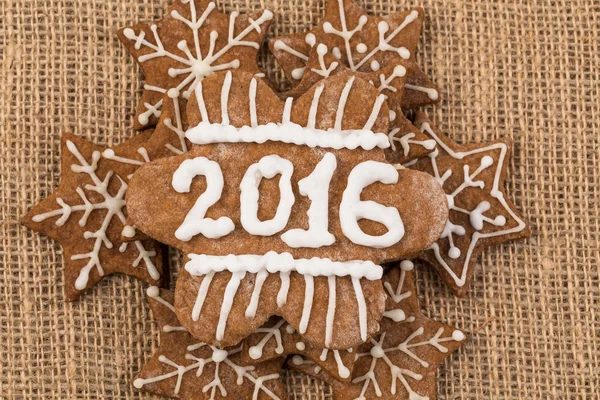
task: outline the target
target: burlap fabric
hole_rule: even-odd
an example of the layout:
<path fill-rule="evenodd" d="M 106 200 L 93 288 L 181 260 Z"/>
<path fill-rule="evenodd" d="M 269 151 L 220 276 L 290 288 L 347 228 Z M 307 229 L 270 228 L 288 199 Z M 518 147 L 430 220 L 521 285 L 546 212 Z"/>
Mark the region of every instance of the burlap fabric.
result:
<path fill-rule="evenodd" d="M 508 191 L 534 230 L 532 239 L 486 250 L 469 297 L 455 299 L 427 268 L 421 268 L 418 282 L 423 311 L 432 317 L 461 328 L 471 335 L 471 341 L 440 368 L 439 398 L 597 398 L 600 387 L 600 279 L 598 271 L 600 240 L 600 41 L 600 3 L 596 0 L 423 0 L 427 18 L 419 56 L 423 67 L 443 89 L 444 101 L 429 112 L 435 122 L 455 139 L 471 141 L 510 137 L 516 141 Z M 0 18 L 0 205 L 0 399 L 119 399 L 142 398 L 131 386 L 132 378 L 157 347 L 157 328 L 147 306 L 143 284 L 123 276 L 109 278 L 76 303 L 64 302 L 61 248 L 47 238 L 17 225 L 19 217 L 56 187 L 59 180 L 59 140 L 61 132 L 72 131 L 95 142 L 112 145 L 132 135 L 132 120 L 143 77 L 116 39 L 116 28 L 161 16 L 165 3 L 158 0 L 2 0 Z M 220 6 L 245 10 L 269 6 L 275 13 L 274 34 L 306 29 L 320 20 L 323 0 L 231 1 Z M 315 399 L 330 398 L 330 388 L 300 375 L 286 374 L 292 398 Z M 415 3 L 375 0 L 367 2 L 369 12 L 380 14 L 409 7 Z M 272 58 L 263 57 L 269 77 L 280 78 Z"/>

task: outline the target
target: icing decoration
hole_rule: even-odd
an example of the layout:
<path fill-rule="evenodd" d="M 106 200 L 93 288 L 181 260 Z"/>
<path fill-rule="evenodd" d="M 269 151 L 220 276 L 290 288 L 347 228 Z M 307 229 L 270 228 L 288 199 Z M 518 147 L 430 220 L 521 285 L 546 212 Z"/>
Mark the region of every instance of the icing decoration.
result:
<path fill-rule="evenodd" d="M 337 162 L 335 156 L 331 153 L 326 153 L 310 175 L 300 180 L 298 185 L 300 194 L 308 197 L 311 201 L 311 205 L 307 213 L 309 220 L 309 230 L 297 229 L 292 229 L 284 233 L 281 237 L 284 242 L 289 246 L 293 248 L 306 247 L 316 248 L 333 244 L 336 238 L 328 231 L 329 219 L 328 211 L 329 199 L 329 190 L 331 179 L 337 166 Z"/>
<path fill-rule="evenodd" d="M 434 398 L 436 393 L 435 371 L 444 358 L 463 344 L 467 337 L 463 332 L 429 319 L 420 314 L 414 288 L 413 265 L 411 261 L 403 261 L 398 268 L 393 269 L 384 276 L 384 285 L 390 296 L 386 304 L 386 311 L 402 317 L 396 319 L 384 319 L 381 335 L 360 346 L 356 354 L 351 384 L 339 382 L 322 370 L 314 369 L 311 361 L 296 356 L 287 364 L 294 369 L 299 370 L 324 380 L 332 385 L 335 398 L 346 399 L 396 399 L 400 398 L 419 399 Z"/>
<path fill-rule="evenodd" d="M 177 285 L 177 313 L 182 324 L 197 338 L 212 345 L 223 346 L 234 345 L 266 322 L 271 315 L 282 315 L 312 346 L 340 349 L 356 346 L 374 334 L 383 315 L 383 291 L 380 283 L 381 269 L 377 264 L 421 251 L 441 235 L 447 212 L 445 198 L 433 177 L 407 170 L 399 171 L 385 161 L 383 150 L 321 149 L 267 140 L 263 143 L 212 143 L 194 147 L 185 155 L 171 157 L 146 164 L 137 172 L 128 195 L 128 210 L 133 222 L 145 233 L 181 250 L 191 258 Z M 188 103 L 187 118 L 191 127 L 202 122 L 219 125 L 218 121 L 228 120 L 231 126 L 257 128 L 266 124 L 292 123 L 312 129 L 321 129 L 326 136 L 334 128 L 385 131 L 389 113 L 383 97 L 368 82 L 349 75 L 339 75 L 326 79 L 298 100 L 281 101 L 266 84 L 247 73 L 227 71 L 204 79 Z M 182 189 L 190 188 L 189 193 L 180 193 L 172 187 L 173 174 L 178 170 L 189 179 L 197 173 L 190 166 L 181 170 L 183 163 L 199 158 L 219 163 L 224 180 L 221 196 L 202 216 L 214 218 L 229 217 L 237 229 L 217 239 L 198 234 L 186 241 L 177 239 L 175 232 L 189 216 L 190 209 L 211 183 L 203 179 Z M 326 236 L 327 242 L 321 242 L 320 236 L 305 237 L 302 245 L 289 240 L 293 234 L 310 232 L 316 227 Z M 353 215 L 355 226 L 341 227 L 340 206 L 343 202 L 342 211 Z M 346 293 L 354 293 L 355 301 L 339 303 Z M 414 234 L 407 238 L 403 237 L 405 227 Z M 414 196 L 420 198 L 419 205 L 409 199 Z M 231 324 L 241 318 L 245 324 Z M 234 112 L 233 104 L 244 112 Z M 177 204 L 165 210 L 165 204 Z"/>
<path fill-rule="evenodd" d="M 289 77 L 294 87 L 306 74 L 311 52 L 323 45 L 330 49 L 336 60 L 355 72 L 377 72 L 386 67 L 409 61 L 411 66 L 406 87 L 409 96 L 403 101 L 403 108 L 412 108 L 419 105 L 428 104 L 438 100 L 439 94 L 434 85 L 413 61 L 416 48 L 423 21 L 423 10 L 419 9 L 391 15 L 383 18 L 370 16 L 351 0 L 328 0 L 322 24 L 305 34 L 293 34 L 289 36 L 275 38 L 270 41 L 270 49 Z M 317 72 L 330 73 L 324 64 Z"/>
<path fill-rule="evenodd" d="M 205 218 L 206 210 L 220 199 L 224 183 L 223 176 L 219 164 L 204 157 L 198 157 L 183 162 L 173 175 L 172 187 L 179 193 L 189 193 L 192 179 L 198 175 L 202 175 L 206 177 L 207 187 L 206 191 L 197 200 L 194 206 L 188 213 L 184 221 L 174 234 L 179 240 L 188 241 L 195 235 L 200 233 L 209 238 L 216 239 L 228 234 L 234 230 L 234 225 L 230 218 L 226 217 L 221 217 L 217 220 Z"/>
<path fill-rule="evenodd" d="M 270 236 L 284 229 L 288 221 L 295 199 L 292 191 L 291 178 L 294 168 L 292 163 L 288 160 L 275 155 L 263 156 L 258 163 L 253 164 L 247 169 L 240 185 L 241 194 L 240 201 L 241 223 L 245 230 L 253 235 L 266 236 Z M 260 221 L 258 218 L 259 185 L 263 177 L 269 179 L 273 178 L 277 174 L 282 174 L 279 182 L 280 200 L 275 217 L 267 221 Z"/>
<path fill-rule="evenodd" d="M 244 398 L 256 400 L 265 398 L 277 400 L 285 398 L 285 388 L 279 377 L 282 359 L 269 361 L 245 367 L 241 362 L 241 347 L 222 349 L 199 342 L 179 325 L 174 311 L 172 293 L 151 286 L 147 291 L 151 308 L 160 326 L 160 347 L 133 382 L 134 387 L 159 395 L 170 397 L 206 399 L 227 398 Z"/>
<path fill-rule="evenodd" d="M 375 182 L 381 182 L 385 184 L 396 184 L 398 180 L 398 172 L 392 165 L 373 161 L 368 161 L 355 166 L 348 178 L 348 184 L 343 194 L 340 210 L 340 221 L 343 233 L 354 243 L 371 247 L 380 248 L 389 247 L 399 242 L 404 235 L 404 224 L 396 207 L 387 207 L 371 201 L 364 201 L 360 200 L 363 189 Z M 364 233 L 358 224 L 360 219 L 370 219 L 385 225 L 388 230 L 386 234 L 379 236 L 374 236 Z"/>
<path fill-rule="evenodd" d="M 242 272 L 257 273 L 264 271 L 271 273 L 288 273 L 293 271 L 304 275 L 319 276 L 350 276 L 354 278 L 365 278 L 369 280 L 379 280 L 383 273 L 383 268 L 370 261 L 335 262 L 329 259 L 314 257 L 310 259 L 294 259 L 290 253 L 277 253 L 269 250 L 264 256 L 254 255 L 242 255 L 212 256 L 200 254 L 188 254 L 190 260 L 185 263 L 185 270 L 195 276 L 200 276 L 215 272 L 228 271 L 234 273 Z"/>
<path fill-rule="evenodd" d="M 251 365 L 290 354 L 300 354 L 315 362 L 328 373 L 340 380 L 349 381 L 355 357 L 351 350 L 334 350 L 315 348 L 305 342 L 292 326 L 286 323 L 284 319 L 278 318 L 273 318 L 243 341 L 242 360 L 246 363 Z"/>
<path fill-rule="evenodd" d="M 267 141 L 290 143 L 312 147 L 316 147 L 336 149 L 354 149 L 361 148 L 365 150 L 370 150 L 374 148 L 386 148 L 391 146 L 386 133 L 375 133 L 367 129 L 347 131 L 327 131 L 304 127 L 291 122 L 275 124 L 271 123 L 254 127 L 246 126 L 239 128 L 229 125 L 202 122 L 195 127 L 187 131 L 186 136 L 192 143 L 200 145 L 215 143 L 263 143 Z"/>
<path fill-rule="evenodd" d="M 483 247 L 491 244 L 528 236 L 529 232 L 525 223 L 517 213 L 513 204 L 507 199 L 502 186 L 509 162 L 510 142 L 505 141 L 463 146 L 454 143 L 435 129 L 424 114 L 419 114 L 416 119 L 420 130 L 436 142 L 438 148 L 412 167 L 431 173 L 440 184 L 445 189 L 450 215 L 440 239 L 425 252 L 423 258 L 434 265 L 457 294 L 464 294 L 467 290 L 466 286 L 472 277 L 473 272 L 472 267 Z"/>
<path fill-rule="evenodd" d="M 266 10 L 240 16 L 238 12 L 233 12 L 228 16 L 216 10 L 216 3 L 192 0 L 176 0 L 161 23 L 144 23 L 119 31 L 119 37 L 144 71 L 147 80 L 138 111 L 136 122 L 138 128 L 155 123 L 161 113 L 164 95 L 174 98 L 181 96 L 187 99 L 201 80 L 212 73 L 223 70 L 239 68 L 259 72 L 256 62 L 256 56 L 273 17 L 273 12 Z"/>
<path fill-rule="evenodd" d="M 105 275 L 115 272 L 123 272 L 152 283 L 158 282 L 162 268 L 162 259 L 158 253 L 158 246 L 155 242 L 135 240 L 131 243 L 119 243 L 120 233 L 125 226 L 125 194 L 128 187 L 126 180 L 135 169 L 147 160 L 147 155 L 141 143 L 148 138 L 149 131 L 113 149 L 105 149 L 68 134 L 63 135 L 62 145 L 63 173 L 61 184 L 55 193 L 31 210 L 22 220 L 23 224 L 47 234 L 63 244 L 65 253 L 65 270 L 67 298 L 74 301 L 84 291 L 99 282 Z M 131 154 L 136 154 L 142 160 L 129 158 Z"/>

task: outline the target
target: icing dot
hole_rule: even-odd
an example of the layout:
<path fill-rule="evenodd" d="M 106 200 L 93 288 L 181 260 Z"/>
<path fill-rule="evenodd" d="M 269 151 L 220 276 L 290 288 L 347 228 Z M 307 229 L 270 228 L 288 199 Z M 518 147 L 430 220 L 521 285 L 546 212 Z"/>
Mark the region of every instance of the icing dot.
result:
<path fill-rule="evenodd" d="M 506 218 L 504 216 L 500 215 L 501 216 L 497 216 L 494 221 L 496 225 L 500 226 L 504 226 L 506 223 Z"/>
<path fill-rule="evenodd" d="M 122 235 L 127 238 L 131 238 L 135 236 L 136 230 L 131 226 L 128 225 L 123 228 Z"/>
<path fill-rule="evenodd" d="M 250 346 L 249 353 L 250 357 L 255 360 L 260 358 L 262 355 L 262 349 L 257 346 L 252 346 L 251 348 Z"/>
<path fill-rule="evenodd" d="M 492 157 L 485 155 L 481 160 L 481 165 L 484 167 L 488 167 L 492 165 L 494 161 Z"/>
<path fill-rule="evenodd" d="M 287 325 L 285 329 L 288 334 L 293 334 L 295 332 L 295 328 L 293 326 L 289 325 Z"/>
<path fill-rule="evenodd" d="M 274 44 L 274 48 L 277 52 L 278 51 L 282 50 L 285 46 L 284 42 L 280 40 L 276 40 Z"/>
<path fill-rule="evenodd" d="M 314 34 L 310 33 L 308 34 L 307 34 L 305 38 L 305 42 L 310 46 L 312 47 L 314 46 L 316 42 L 316 38 Z"/>
<path fill-rule="evenodd" d="M 341 59 L 342 55 L 341 51 L 338 47 L 334 47 L 332 50 L 332 53 L 335 58 L 340 59 Z"/>
<path fill-rule="evenodd" d="M 144 382 L 143 379 L 139 378 L 137 379 L 135 379 L 133 383 L 134 387 L 138 388 L 136 389 L 140 389 L 144 386 Z"/>
<path fill-rule="evenodd" d="M 460 249 L 454 246 L 451 246 L 448 252 L 448 256 L 453 259 L 456 259 L 460 257 L 461 253 Z"/>
<path fill-rule="evenodd" d="M 107 149 L 103 151 L 102 155 L 106 158 L 111 158 L 115 156 L 115 154 L 113 150 L 111 149 Z"/>
<path fill-rule="evenodd" d="M 228 354 L 229 353 L 225 350 L 219 349 L 215 349 L 213 352 L 212 356 L 212 360 L 216 363 L 222 362 L 223 361 L 227 358 Z"/>
<path fill-rule="evenodd" d="M 123 30 L 123 33 L 126 38 L 131 39 L 129 40 L 135 39 L 135 33 L 132 28 L 127 28 Z"/>
<path fill-rule="evenodd" d="M 296 344 L 296 348 L 301 351 L 304 351 L 306 347 L 304 343 L 302 342 L 297 342 Z"/>
<path fill-rule="evenodd" d="M 302 78 L 304 74 L 305 69 L 304 67 L 300 67 L 293 70 L 292 69 L 291 75 L 294 79 L 298 80 Z"/>
<path fill-rule="evenodd" d="M 365 53 L 367 50 L 367 46 L 363 43 L 358 43 L 356 47 L 356 51 L 359 53 Z"/>
<path fill-rule="evenodd" d="M 414 269 L 414 264 L 412 261 L 408 260 L 403 260 L 400 264 L 401 269 L 405 271 L 410 271 Z"/>
<path fill-rule="evenodd" d="M 378 71 L 380 68 L 380 64 L 375 60 L 373 60 L 370 65 L 371 69 L 374 71 Z"/>
<path fill-rule="evenodd" d="M 149 120 L 149 118 L 148 116 L 144 114 L 140 114 L 138 118 L 138 120 L 140 123 L 140 124 L 144 125 L 148 124 Z"/>
<path fill-rule="evenodd" d="M 396 115 L 395 111 L 391 110 L 389 110 L 389 119 L 390 121 L 394 121 L 396 119 Z"/>
<path fill-rule="evenodd" d="M 297 355 L 296 355 L 292 358 L 292 362 L 296 365 L 301 365 L 303 364 L 303 360 L 301 356 Z"/>
<path fill-rule="evenodd" d="M 384 351 L 381 346 L 377 345 L 370 349 L 370 355 L 374 358 L 378 359 L 383 357 L 385 355 Z"/>
<path fill-rule="evenodd" d="M 180 91 L 176 88 L 170 88 L 167 93 L 170 98 L 173 99 L 179 97 L 180 93 Z"/>
<path fill-rule="evenodd" d="M 156 286 L 150 286 L 147 290 L 147 295 L 152 298 L 154 298 L 159 297 L 160 293 L 159 288 Z"/>
<path fill-rule="evenodd" d="M 454 332 L 453 330 L 452 336 L 453 340 L 457 341 L 461 341 L 465 339 L 466 338 L 464 333 L 463 332 L 459 330 L 455 330 Z"/>

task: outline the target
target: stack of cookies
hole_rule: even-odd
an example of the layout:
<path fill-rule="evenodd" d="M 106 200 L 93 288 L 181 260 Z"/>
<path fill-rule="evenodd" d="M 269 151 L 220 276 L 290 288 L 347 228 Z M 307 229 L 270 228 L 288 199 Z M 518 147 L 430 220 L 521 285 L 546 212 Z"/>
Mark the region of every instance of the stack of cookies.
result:
<path fill-rule="evenodd" d="M 269 48 L 288 77 L 292 90 L 275 92 L 257 65 L 257 56 L 274 17 L 270 11 L 225 14 L 207 0 L 175 0 L 163 20 L 121 29 L 118 37 L 143 70 L 146 81 L 135 119 L 136 136 L 118 146 L 107 149 L 66 133 L 62 139 L 62 177 L 59 189 L 24 216 L 22 223 L 59 241 L 64 248 L 66 296 L 73 301 L 112 272 L 126 273 L 149 283 L 148 301 L 161 330 L 160 348 L 132 383 L 138 389 L 169 397 L 187 399 L 286 399 L 288 394 L 280 377 L 283 366 L 316 377 L 332 385 L 335 399 L 435 399 L 437 365 L 467 340 L 464 332 L 421 315 L 417 301 L 412 260 L 418 259 L 433 267 L 456 295 L 466 295 L 478 255 L 486 246 L 528 236 L 527 226 L 503 191 L 512 142 L 456 144 L 415 108 L 440 101 L 437 87 L 420 69 L 414 58 L 424 19 L 422 8 L 382 17 L 370 16 L 351 0 L 329 0 L 322 21 L 311 31 L 270 39 Z M 173 292 L 159 288 L 167 272 L 164 246 L 176 247 L 186 258 Z"/>

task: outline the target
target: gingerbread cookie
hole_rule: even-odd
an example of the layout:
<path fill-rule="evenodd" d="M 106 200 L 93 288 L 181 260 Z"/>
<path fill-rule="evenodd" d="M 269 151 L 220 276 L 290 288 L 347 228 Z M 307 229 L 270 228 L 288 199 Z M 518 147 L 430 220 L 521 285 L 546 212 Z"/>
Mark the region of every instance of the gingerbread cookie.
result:
<path fill-rule="evenodd" d="M 180 322 L 195 336 L 205 342 L 223 346 L 236 344 L 266 322 L 271 315 L 281 315 L 314 346 L 345 349 L 357 346 L 378 330 L 384 306 L 384 296 L 380 281 L 382 269 L 378 264 L 418 253 L 439 237 L 447 217 L 447 203 L 439 185 L 426 174 L 404 169 L 399 171 L 385 161 L 383 149 L 390 146 L 387 135 L 389 112 L 383 98 L 369 83 L 353 76 L 339 75 L 322 81 L 297 100 L 281 101 L 264 82 L 245 72 L 228 72 L 208 77 L 199 84 L 186 109 L 190 128 L 185 136 L 195 145 L 188 153 L 147 164 L 136 173 L 127 196 L 131 218 L 141 230 L 150 236 L 181 250 L 190 257 L 177 283 L 176 307 Z"/>
<path fill-rule="evenodd" d="M 236 11 L 228 15 L 218 11 L 214 2 L 203 0 L 175 0 L 162 21 L 153 23 L 143 23 L 118 31 L 118 37 L 143 70 L 146 81 L 135 119 L 135 128 L 139 129 L 156 124 L 161 113 L 164 96 L 189 98 L 195 87 L 203 78 L 215 72 L 230 69 L 240 69 L 260 74 L 256 59 L 258 52 L 270 25 L 273 16 L 272 12 L 266 10 L 240 15 Z"/>
<path fill-rule="evenodd" d="M 267 323 L 253 333 L 243 341 L 242 360 L 246 365 L 251 365 L 291 354 L 302 355 L 316 364 L 334 378 L 341 381 L 346 381 L 350 379 L 354 362 L 355 354 L 352 350 L 332 350 L 325 348 L 317 348 L 306 342 L 296 329 L 280 317 L 272 317 Z"/>
<path fill-rule="evenodd" d="M 121 243 L 120 235 L 126 220 L 125 197 L 129 178 L 138 166 L 147 161 L 147 154 L 143 145 L 153 131 L 149 130 L 112 149 L 108 149 L 88 142 L 71 134 L 63 134 L 61 142 L 62 156 L 60 185 L 55 192 L 33 208 L 20 220 L 23 225 L 47 235 L 62 244 L 65 262 L 64 268 L 66 297 L 71 301 L 77 299 L 82 293 L 96 284 L 105 276 L 118 272 L 124 273 L 153 284 L 159 283 L 163 270 L 162 255 L 160 245 L 152 240 L 137 240 L 131 243 Z"/>
<path fill-rule="evenodd" d="M 199 342 L 181 327 L 174 311 L 172 293 L 153 286 L 147 290 L 151 310 L 160 327 L 160 345 L 158 349 L 133 382 L 135 387 L 144 391 L 167 397 L 193 400 L 224 399 L 234 398 L 259 400 L 266 399 L 281 400 L 289 398 L 279 373 L 284 360 L 283 358 L 273 360 L 251 366 L 241 365 L 241 347 L 225 349 L 221 349 Z"/>
<path fill-rule="evenodd" d="M 463 332 L 425 317 L 420 313 L 414 287 L 413 262 L 403 261 L 398 268 L 394 268 L 384 276 L 384 285 L 388 294 L 386 305 L 386 316 L 382 321 L 382 332 L 358 349 L 351 382 L 347 383 L 337 381 L 309 360 L 296 355 L 287 362 L 291 369 L 300 371 L 323 380 L 332 385 L 335 399 L 374 399 L 392 400 L 403 399 L 436 399 L 436 370 L 441 362 L 464 343 L 466 338 Z"/>
<path fill-rule="evenodd" d="M 323 43 L 339 61 L 355 72 L 376 72 L 384 68 L 408 62 L 407 89 L 402 106 L 406 109 L 439 101 L 439 94 L 436 87 L 418 67 L 414 62 L 414 56 L 423 22 L 423 10 L 419 9 L 391 15 L 383 18 L 370 16 L 359 6 L 351 0 L 328 0 L 323 21 L 310 32 L 271 39 L 269 43 L 270 49 L 294 86 L 298 84 L 307 71 L 308 56 L 311 49 Z"/>
<path fill-rule="evenodd" d="M 501 140 L 488 143 L 459 145 L 436 129 L 424 113 L 417 113 L 414 124 L 424 133 L 437 142 L 437 149 L 428 156 L 410 167 L 432 174 L 445 190 L 450 211 L 450 215 L 442 236 L 419 257 L 433 266 L 456 295 L 462 296 L 467 293 L 478 257 L 485 247 L 509 241 L 528 237 L 530 232 L 514 205 L 508 198 L 504 188 L 512 144 L 511 140 Z"/>
<path fill-rule="evenodd" d="M 397 164 L 404 164 L 414 159 L 427 155 L 435 148 L 436 142 L 420 131 L 404 116 L 401 106 L 406 82 L 406 69 L 401 60 L 399 64 L 383 68 L 377 72 L 353 72 L 330 53 L 326 45 L 321 43 L 310 50 L 308 60 L 300 83 L 292 90 L 279 94 L 284 99 L 289 97 L 298 98 L 318 82 L 330 76 L 349 73 L 369 82 L 382 94 L 386 96 L 386 102 L 389 108 L 390 129 L 388 135 L 390 143 L 390 147 L 386 149 L 386 158 L 391 162 Z"/>

